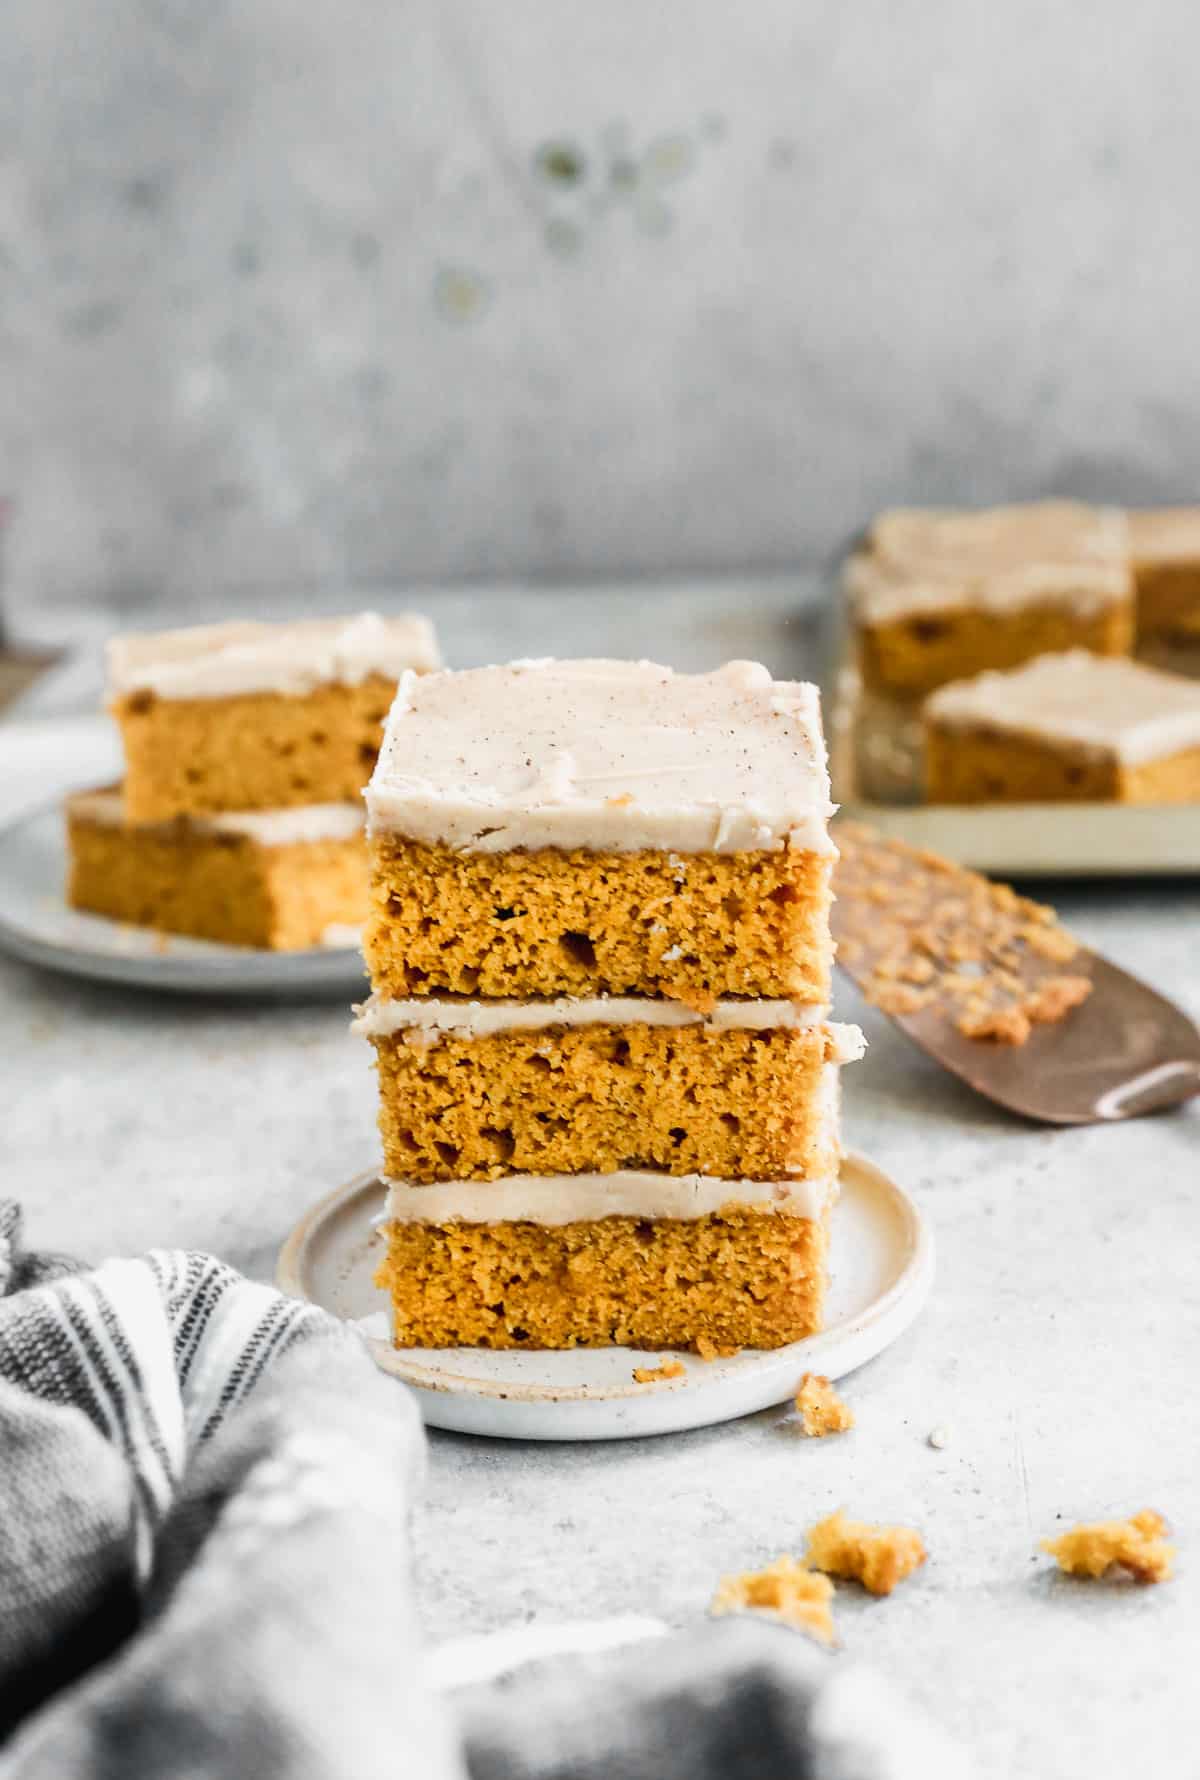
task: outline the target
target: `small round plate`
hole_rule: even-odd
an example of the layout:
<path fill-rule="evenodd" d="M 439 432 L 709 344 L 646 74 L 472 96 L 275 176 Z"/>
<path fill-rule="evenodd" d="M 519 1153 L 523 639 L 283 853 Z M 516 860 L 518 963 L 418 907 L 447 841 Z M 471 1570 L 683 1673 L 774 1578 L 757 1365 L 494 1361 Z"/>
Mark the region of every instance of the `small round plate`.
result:
<path fill-rule="evenodd" d="M 289 953 L 226 946 L 126 925 L 68 908 L 62 895 L 67 872 L 65 828 L 61 802 L 17 817 L 0 831 L 0 948 L 30 963 L 81 977 L 175 992 L 211 994 L 328 994 L 348 997 L 365 992 L 364 966 L 357 946 L 342 945 Z"/>
<path fill-rule="evenodd" d="M 279 1287 L 360 1325 L 377 1364 L 415 1389 L 426 1422 L 437 1428 L 503 1438 L 543 1440 L 609 1439 L 660 1434 L 707 1426 L 775 1405 L 790 1397 L 806 1369 L 839 1378 L 878 1354 L 908 1328 L 925 1304 L 934 1276 L 933 1234 L 915 1203 L 875 1165 L 853 1153 L 842 1162 L 840 1195 L 831 1217 L 831 1284 L 826 1303 L 826 1325 L 820 1333 L 778 1350 L 750 1350 L 711 1362 L 683 1353 L 684 1376 L 641 1384 L 633 1380 L 633 1367 L 656 1367 L 668 1355 L 617 1348 L 546 1351 L 467 1349 L 395 1349 L 390 1345 L 384 1296 L 371 1283 L 380 1254 L 377 1221 L 384 1207 L 385 1187 L 372 1175 L 360 1176 L 319 1203 L 296 1226 L 281 1251 L 277 1271 Z"/>

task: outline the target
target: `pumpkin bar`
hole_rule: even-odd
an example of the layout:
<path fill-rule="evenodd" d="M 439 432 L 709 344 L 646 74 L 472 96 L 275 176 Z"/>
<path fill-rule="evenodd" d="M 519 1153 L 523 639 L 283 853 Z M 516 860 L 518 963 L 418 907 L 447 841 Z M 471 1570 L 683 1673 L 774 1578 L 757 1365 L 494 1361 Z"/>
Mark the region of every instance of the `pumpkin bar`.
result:
<path fill-rule="evenodd" d="M 938 690 L 924 706 L 927 796 L 932 803 L 1104 801 L 1145 804 L 1176 804 L 1200 800 L 1200 683 L 1129 660 L 1105 660 L 1081 651 L 1045 657 L 1007 674 L 990 673 Z"/>
<path fill-rule="evenodd" d="M 419 1182 L 651 1168 L 677 1175 L 696 1173 L 763 1180 L 837 1175 L 837 1070 L 861 1053 L 859 1031 L 826 1022 L 823 1009 L 798 1007 L 790 1001 L 722 1000 L 705 1016 L 667 998 L 599 997 L 551 1001 L 373 1000 L 360 1012 L 355 1028 L 374 1042 L 377 1059 L 385 1172 Z"/>
<path fill-rule="evenodd" d="M 373 906 L 365 943 L 374 988 L 394 998 L 430 994 L 557 997 L 592 993 L 666 995 L 702 1009 L 721 996 L 781 997 L 823 1005 L 829 998 L 828 902 L 833 851 L 826 834 L 827 770 L 815 687 L 773 682 L 758 664 L 731 664 L 709 675 L 681 675 L 645 662 L 536 662 L 405 681 L 367 794 L 372 828 Z"/>
<path fill-rule="evenodd" d="M 129 824 L 118 787 L 74 794 L 65 803 L 70 866 L 66 898 L 72 907 L 124 923 L 231 945 L 288 951 L 308 949 L 346 936 L 336 930 L 361 927 L 367 904 L 367 868 L 363 805 L 354 803 L 186 818 L 155 824 Z"/>
<path fill-rule="evenodd" d="M 1103 656 L 1128 655 L 1133 647 L 1135 604 L 1127 517 L 1120 511 L 1064 501 L 1049 501 L 977 511 L 946 509 L 895 509 L 877 517 L 862 548 L 847 561 L 843 579 L 857 641 L 860 669 L 866 690 L 902 699 L 917 699 L 944 684 L 985 671 L 1013 668 L 1042 654 L 1080 648 Z"/>
<path fill-rule="evenodd" d="M 384 720 L 402 672 L 425 672 L 440 665 L 430 620 L 413 613 L 387 619 L 367 613 L 345 619 L 320 619 L 278 624 L 239 622 L 113 640 L 108 649 L 108 704 L 120 728 L 125 755 L 124 812 L 131 823 L 159 823 L 177 816 L 355 801 L 372 770 L 382 738 Z"/>

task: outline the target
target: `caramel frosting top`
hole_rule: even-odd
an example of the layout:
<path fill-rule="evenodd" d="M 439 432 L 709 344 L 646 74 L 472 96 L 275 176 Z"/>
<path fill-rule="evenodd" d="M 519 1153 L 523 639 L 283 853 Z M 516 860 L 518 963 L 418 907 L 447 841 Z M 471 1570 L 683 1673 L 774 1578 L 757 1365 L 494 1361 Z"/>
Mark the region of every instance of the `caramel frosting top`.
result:
<path fill-rule="evenodd" d="M 1123 511 L 1064 501 L 1047 501 L 976 511 L 948 509 L 895 509 L 881 514 L 871 527 L 866 548 L 849 559 L 844 572 L 844 587 L 861 622 L 875 625 L 925 613 L 968 608 L 1002 613 L 1048 602 L 1083 612 L 1093 612 L 1132 597 L 1129 523 Z"/>
<path fill-rule="evenodd" d="M 279 623 L 240 621 L 175 631 L 118 637 L 108 644 L 107 661 L 109 699 L 145 690 L 163 699 L 207 699 L 257 693 L 302 695 L 323 684 L 356 685 L 374 675 L 397 682 L 405 671 L 427 672 L 442 665 L 430 619 L 412 612 L 388 618 L 370 612 L 351 617 Z"/>
<path fill-rule="evenodd" d="M 1018 669 L 1007 672 L 992 672 L 945 686 L 931 695 L 923 708 L 927 719 L 944 727 L 967 730 L 977 728 L 1069 746 L 1135 766 L 1200 745 L 1200 682 L 1152 668 L 1127 658 L 1099 657 L 1082 650 L 1040 657 Z"/>
<path fill-rule="evenodd" d="M 759 663 L 730 662 L 710 673 L 689 675 L 647 661 L 541 660 L 402 680 L 388 723 L 384 744 L 366 795 L 371 829 L 470 851 L 499 852 L 515 849 L 669 850 L 683 854 L 796 848 L 831 854 L 827 825 L 832 808 L 817 689 L 806 683 L 776 682 Z"/>

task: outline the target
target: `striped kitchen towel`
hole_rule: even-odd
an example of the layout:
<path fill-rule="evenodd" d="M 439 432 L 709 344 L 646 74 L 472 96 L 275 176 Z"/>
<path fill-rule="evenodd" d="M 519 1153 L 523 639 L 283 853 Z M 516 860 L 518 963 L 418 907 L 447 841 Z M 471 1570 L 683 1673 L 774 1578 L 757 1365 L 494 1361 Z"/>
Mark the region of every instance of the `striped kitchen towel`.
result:
<path fill-rule="evenodd" d="M 421 1672 L 406 1522 L 423 1470 L 424 1439 L 412 1397 L 377 1371 L 358 1337 L 318 1309 L 286 1299 L 207 1255 L 166 1250 L 81 1272 L 63 1259 L 24 1251 L 19 1208 L 3 1201 L 0 1211 L 0 1732 L 0 1775 L 29 1780 L 145 1780 L 169 1775 L 246 1780 L 394 1780 L 397 1773 L 458 1780 L 464 1770 L 438 1694 L 412 1681 Z"/>
<path fill-rule="evenodd" d="M 725 1621 L 674 1634 L 646 1619 L 561 1626 L 537 1624 L 427 1652 L 418 1631 L 410 1564 L 408 1513 L 421 1482 L 424 1440 L 412 1396 L 376 1370 L 359 1336 L 317 1309 L 288 1300 L 207 1255 L 163 1251 L 81 1272 L 68 1259 L 25 1252 L 17 1206 L 0 1201 L 0 1780 L 535 1780 L 957 1780 L 967 1770 L 935 1731 L 867 1670 L 829 1657 L 778 1625 Z"/>

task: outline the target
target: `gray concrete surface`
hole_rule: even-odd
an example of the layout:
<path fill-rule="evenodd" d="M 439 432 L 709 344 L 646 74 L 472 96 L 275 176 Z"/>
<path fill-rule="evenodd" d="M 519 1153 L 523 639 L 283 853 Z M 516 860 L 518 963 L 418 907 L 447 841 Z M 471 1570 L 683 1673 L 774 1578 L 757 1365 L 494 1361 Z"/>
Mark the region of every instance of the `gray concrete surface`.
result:
<path fill-rule="evenodd" d="M 839 1011 L 866 1027 L 871 1051 L 846 1077 L 847 1136 L 917 1195 L 936 1227 L 940 1272 L 931 1305 L 911 1333 L 847 1382 L 859 1427 L 844 1439 L 805 1443 L 782 1410 L 685 1437 L 561 1449 L 434 1435 L 427 1503 L 418 1528 L 423 1608 L 435 1639 L 528 1619 L 640 1610 L 683 1624 L 703 1612 L 717 1576 L 798 1548 L 806 1525 L 832 1508 L 921 1526 L 931 1561 L 888 1601 L 838 1594 L 844 1648 L 883 1669 L 976 1749 L 988 1780 L 1125 1780 L 1132 1773 L 1191 1780 L 1200 1739 L 1200 1700 L 1192 1678 L 1200 1642 L 1197 1374 L 1200 1370 L 1200 1109 L 1114 1128 L 1049 1133 L 995 1112 L 941 1073 L 844 988 Z M 235 1005 L 105 990 L 38 973 L 0 958 L 0 1121 L 4 1134 L 3 1188 L 25 1200 L 32 1238 L 95 1258 L 162 1244 L 206 1247 L 265 1279 L 286 1230 L 316 1198 L 376 1160 L 372 1075 L 340 1005 Z M 810 642 L 782 598 L 742 613 L 727 593 L 663 606 L 597 600 L 546 615 L 529 599 L 503 607 L 517 648 L 538 632 L 560 650 L 599 635 L 652 654 L 761 654 L 781 673 L 811 669 Z M 1171 993 L 1200 1018 L 1200 884 L 1125 882 L 1066 889 L 1059 906 L 1084 939 Z M 1179 1579 L 1158 1590 L 1057 1579 L 1036 1541 L 1072 1519 L 1132 1510 L 1157 1505 L 1177 1527 L 1182 1556 Z M 938 1424 L 950 1434 L 940 1453 L 926 1443 Z"/>
<path fill-rule="evenodd" d="M 1193 76 L 1200 22 L 1188 0 L 1095 0 L 1086 8 L 981 0 L 828 4 L 543 0 L 197 4 L 176 0 L 9 0 L 0 49 L 0 494 L 14 498 L 7 600 L 27 633 L 58 633 L 70 609 L 104 594 L 140 615 L 168 600 L 266 584 L 324 586 L 375 578 L 784 565 L 817 559 L 884 500 L 983 498 L 1053 489 L 1134 499 L 1194 495 L 1200 478 L 1192 315 L 1200 261 L 1194 175 L 1200 144 Z"/>

